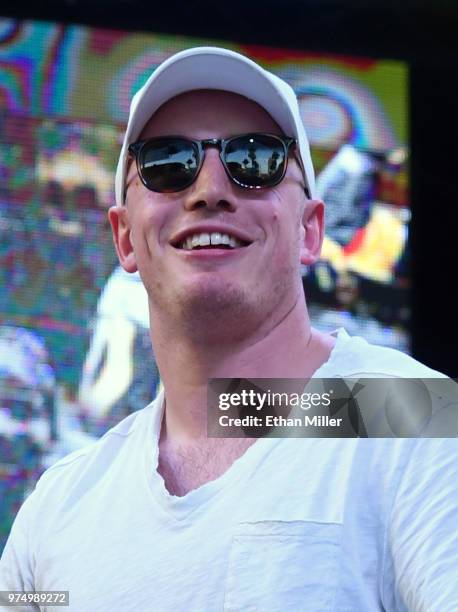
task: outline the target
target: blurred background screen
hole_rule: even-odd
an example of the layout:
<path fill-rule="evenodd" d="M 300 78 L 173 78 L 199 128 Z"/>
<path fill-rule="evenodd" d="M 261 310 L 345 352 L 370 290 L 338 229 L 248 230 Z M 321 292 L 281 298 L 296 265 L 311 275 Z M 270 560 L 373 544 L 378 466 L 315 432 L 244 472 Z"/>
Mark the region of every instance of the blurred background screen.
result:
<path fill-rule="evenodd" d="M 327 229 L 321 261 L 311 269 L 303 269 L 303 281 L 313 324 L 326 332 L 341 326 L 376 343 L 410 352 L 409 193 L 408 66 L 403 62 L 273 48 L 203 39 L 127 32 L 5 18 L 0 20 L 0 531 L 0 553 L 17 510 L 43 470 L 64 455 L 91 442 L 130 412 L 142 408 L 152 400 L 160 382 L 150 345 L 146 294 L 137 275 L 128 275 L 118 266 L 106 214 L 114 199 L 114 171 L 132 94 L 143 84 L 153 68 L 176 51 L 200 44 L 223 45 L 245 54 L 290 83 L 295 90 L 311 144 L 319 194 L 327 204 Z"/>

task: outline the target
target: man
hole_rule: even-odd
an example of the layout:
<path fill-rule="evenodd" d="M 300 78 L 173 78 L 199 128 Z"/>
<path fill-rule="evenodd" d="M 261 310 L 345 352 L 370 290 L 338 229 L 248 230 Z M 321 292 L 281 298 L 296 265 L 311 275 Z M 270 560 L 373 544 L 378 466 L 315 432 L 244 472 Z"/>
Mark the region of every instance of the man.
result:
<path fill-rule="evenodd" d="M 158 68 L 134 100 L 116 177 L 117 204 L 109 213 L 120 263 L 127 272 L 139 272 L 148 293 L 152 339 L 164 390 L 150 406 L 127 417 L 94 445 L 72 454 L 47 471 L 19 513 L 1 562 L 1 589 L 70 591 L 70 610 L 97 612 L 122 610 L 183 611 L 230 610 L 295 611 L 456 610 L 458 606 L 458 565 L 456 444 L 446 440 L 269 439 L 209 439 L 205 433 L 208 378 L 323 377 L 377 376 L 432 377 L 441 376 L 395 350 L 375 348 L 359 338 L 350 338 L 342 329 L 327 336 L 310 327 L 300 279 L 300 264 L 310 265 L 317 259 L 323 237 L 323 203 L 314 197 L 313 168 L 294 93 L 286 84 L 241 55 L 223 49 L 196 48 L 175 55 Z"/>

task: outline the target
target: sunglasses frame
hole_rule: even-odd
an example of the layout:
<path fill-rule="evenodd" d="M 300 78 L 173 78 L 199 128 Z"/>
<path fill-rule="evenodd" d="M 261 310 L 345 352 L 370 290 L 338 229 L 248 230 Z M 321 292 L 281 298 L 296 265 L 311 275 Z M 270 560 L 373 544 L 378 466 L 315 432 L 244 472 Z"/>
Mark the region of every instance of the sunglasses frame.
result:
<path fill-rule="evenodd" d="M 297 147 L 297 141 L 295 138 L 266 133 L 246 133 L 223 139 L 215 138 L 200 140 L 196 140 L 175 135 L 151 138 L 134 142 L 128 148 L 128 153 L 135 158 L 138 174 L 144 186 L 149 190 L 158 193 L 176 193 L 184 190 L 194 183 L 202 167 L 205 157 L 205 148 L 211 146 L 219 148 L 219 156 L 222 164 L 229 179 L 238 186 L 245 189 L 267 189 L 275 186 L 283 180 L 287 169 L 289 153 L 292 146 Z M 199 155 L 199 162 L 196 170 L 191 180 L 179 189 L 161 190 L 156 190 L 151 187 L 143 176 L 141 156 L 145 146 L 150 143 L 156 141 L 164 140 L 165 139 L 176 139 L 189 142 L 191 145 L 196 147 Z M 228 145 L 235 140 L 241 138 L 259 137 L 260 136 L 272 138 L 282 145 L 285 159 L 283 170 L 280 176 L 271 183 L 263 186 L 251 185 L 247 185 L 239 181 L 232 176 L 225 160 L 225 153 Z M 302 163 L 299 156 L 294 155 L 300 166 L 305 180 L 305 174 Z M 305 191 L 310 198 L 307 185 Z"/>

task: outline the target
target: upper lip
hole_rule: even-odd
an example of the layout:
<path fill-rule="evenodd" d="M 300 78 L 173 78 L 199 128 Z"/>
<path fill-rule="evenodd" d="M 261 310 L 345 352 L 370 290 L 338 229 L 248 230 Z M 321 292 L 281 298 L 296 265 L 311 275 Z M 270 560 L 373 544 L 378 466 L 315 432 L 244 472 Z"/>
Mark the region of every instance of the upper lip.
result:
<path fill-rule="evenodd" d="M 234 237 L 243 242 L 250 244 L 254 241 L 244 232 L 237 228 L 221 224 L 209 223 L 203 223 L 190 226 L 181 230 L 172 236 L 170 243 L 173 246 L 178 246 L 189 236 L 197 234 L 217 232 L 223 234 L 227 234 Z"/>

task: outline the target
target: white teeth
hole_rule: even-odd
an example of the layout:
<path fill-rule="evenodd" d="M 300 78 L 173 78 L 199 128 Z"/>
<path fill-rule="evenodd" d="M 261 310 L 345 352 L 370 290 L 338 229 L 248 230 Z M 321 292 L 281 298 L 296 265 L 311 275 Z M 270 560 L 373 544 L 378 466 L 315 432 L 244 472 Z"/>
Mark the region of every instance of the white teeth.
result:
<path fill-rule="evenodd" d="M 202 246 L 208 246 L 210 243 L 210 235 L 207 233 L 201 233 L 199 237 L 199 245 Z"/>
<path fill-rule="evenodd" d="M 223 234 L 219 232 L 213 232 L 211 233 L 207 233 L 193 234 L 182 241 L 181 248 L 187 250 L 191 250 L 196 247 L 200 246 L 202 247 L 210 245 L 227 245 L 233 248 L 243 246 L 242 242 L 236 238 L 227 234 Z"/>

